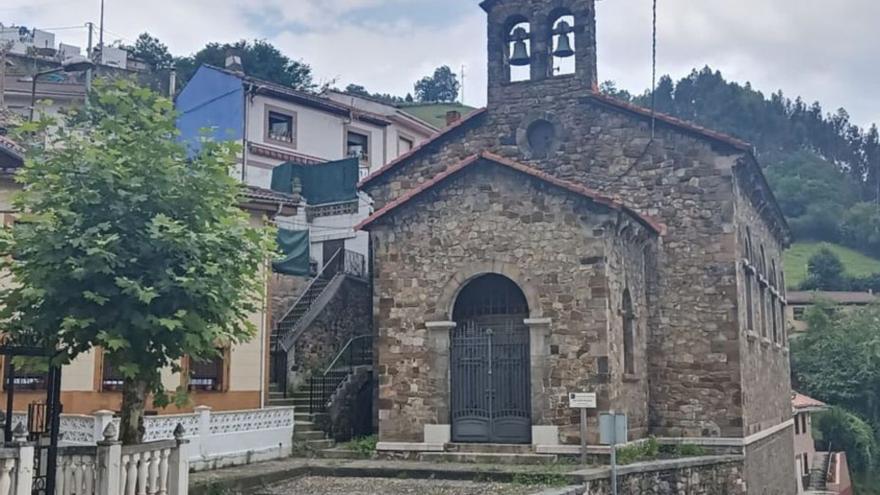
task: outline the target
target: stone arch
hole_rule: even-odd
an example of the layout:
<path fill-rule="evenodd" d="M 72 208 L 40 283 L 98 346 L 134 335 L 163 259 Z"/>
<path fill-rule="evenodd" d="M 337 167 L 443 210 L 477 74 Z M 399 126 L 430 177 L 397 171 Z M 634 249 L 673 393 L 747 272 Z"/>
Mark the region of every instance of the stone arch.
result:
<path fill-rule="evenodd" d="M 537 290 L 533 286 L 529 278 L 515 265 L 509 263 L 497 261 L 471 263 L 459 269 L 444 285 L 437 300 L 436 320 L 452 321 L 455 303 L 461 290 L 471 281 L 483 275 L 494 274 L 502 275 L 510 279 L 519 287 L 526 299 L 530 313 L 529 318 L 541 318 L 543 314 Z"/>

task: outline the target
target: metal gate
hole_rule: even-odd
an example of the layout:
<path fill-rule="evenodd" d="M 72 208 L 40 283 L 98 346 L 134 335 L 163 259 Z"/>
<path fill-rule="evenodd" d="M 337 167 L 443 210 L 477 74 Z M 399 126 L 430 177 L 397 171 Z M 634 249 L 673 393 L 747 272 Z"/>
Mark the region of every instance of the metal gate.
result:
<path fill-rule="evenodd" d="M 512 321 L 488 321 L 482 320 L 460 322 L 451 333 L 451 376 L 452 442 L 526 444 L 531 443 L 530 367 L 529 334 L 527 327 Z"/>

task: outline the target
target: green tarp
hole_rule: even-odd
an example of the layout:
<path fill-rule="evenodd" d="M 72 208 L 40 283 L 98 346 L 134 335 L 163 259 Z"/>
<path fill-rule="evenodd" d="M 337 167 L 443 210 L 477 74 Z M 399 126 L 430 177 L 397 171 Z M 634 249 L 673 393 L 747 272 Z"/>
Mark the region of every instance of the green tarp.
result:
<path fill-rule="evenodd" d="M 283 254 L 282 258 L 273 262 L 272 265 L 275 272 L 288 275 L 301 276 L 306 276 L 310 275 L 310 242 L 308 230 L 300 231 L 295 231 L 282 229 L 278 229 L 277 240 L 279 248 Z"/>
<path fill-rule="evenodd" d="M 273 168 L 271 190 L 288 194 L 292 192 L 294 178 L 298 178 L 302 187 L 301 194 L 309 205 L 319 205 L 357 200 L 357 183 L 359 179 L 359 163 L 357 157 L 316 165 L 302 165 L 289 162 Z"/>

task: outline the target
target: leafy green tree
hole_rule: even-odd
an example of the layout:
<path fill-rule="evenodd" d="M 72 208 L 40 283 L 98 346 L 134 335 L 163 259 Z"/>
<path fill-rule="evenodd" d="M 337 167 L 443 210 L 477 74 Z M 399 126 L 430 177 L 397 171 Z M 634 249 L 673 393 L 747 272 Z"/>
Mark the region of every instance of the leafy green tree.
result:
<path fill-rule="evenodd" d="M 829 411 L 817 414 L 815 425 L 821 435 L 821 442 L 830 443 L 833 451 L 844 450 L 847 454 L 847 460 L 851 468 L 860 473 L 869 472 L 876 466 L 880 452 L 874 430 L 866 421 L 842 408 L 836 406 Z"/>
<path fill-rule="evenodd" d="M 427 76 L 420 80 L 415 85 L 415 93 L 416 99 L 420 102 L 452 102 L 456 101 L 459 95 L 460 85 L 457 75 L 447 66 L 443 66 L 436 69 L 432 76 Z"/>
<path fill-rule="evenodd" d="M 241 57 L 243 68 L 247 75 L 297 89 L 304 90 L 313 90 L 316 86 L 313 79 L 311 66 L 303 62 L 291 59 L 266 40 L 257 40 L 251 41 L 241 40 L 234 43 L 210 43 L 193 55 L 177 59 L 175 64 L 182 84 L 186 83 L 192 76 L 201 64 L 210 64 L 221 68 L 225 66 L 226 56 L 231 51 L 238 53 Z"/>
<path fill-rule="evenodd" d="M 792 341 L 792 363 L 793 383 L 798 390 L 831 404 L 843 407 L 857 414 L 876 426 L 880 425 L 880 306 L 871 306 L 863 309 L 841 312 L 828 302 L 809 309 L 806 314 L 808 331 Z"/>
<path fill-rule="evenodd" d="M 229 175 L 238 150 L 234 144 L 206 142 L 198 156 L 190 158 L 178 139 L 172 102 L 127 80 L 97 81 L 85 113 L 74 114 L 49 137 L 48 146 L 32 149 L 18 178 L 24 189 L 14 202 L 23 215 L 13 227 L 3 230 L 0 240 L 3 267 L 11 274 L 13 283 L 1 292 L 0 320 L 16 340 L 61 350 L 60 365 L 98 345 L 105 350 L 105 359 L 124 375 L 121 438 L 126 444 L 142 441 L 142 417 L 149 394 L 160 408 L 171 400 L 161 384 L 160 371 L 167 366 L 179 371 L 178 361 L 186 355 L 200 360 L 216 356 L 218 346 L 232 345 L 252 338 L 255 330 L 247 317 L 260 308 L 264 266 L 271 244 L 271 235 L 264 228 L 251 226 L 247 214 L 237 207 L 242 187 Z M 24 126 L 25 131 L 35 131 L 37 126 Z"/>
<path fill-rule="evenodd" d="M 135 57 L 144 61 L 155 69 L 167 69 L 173 66 L 174 62 L 174 58 L 169 51 L 167 46 L 158 39 L 152 36 L 149 33 L 145 32 L 138 37 L 133 46 L 121 46 Z"/>
<path fill-rule="evenodd" d="M 849 288 L 849 282 L 847 276 L 845 275 L 843 263 L 837 255 L 827 248 L 823 247 L 816 252 L 808 261 L 808 277 L 804 282 L 802 288 L 808 290 L 829 290 L 833 291 L 846 290 Z"/>

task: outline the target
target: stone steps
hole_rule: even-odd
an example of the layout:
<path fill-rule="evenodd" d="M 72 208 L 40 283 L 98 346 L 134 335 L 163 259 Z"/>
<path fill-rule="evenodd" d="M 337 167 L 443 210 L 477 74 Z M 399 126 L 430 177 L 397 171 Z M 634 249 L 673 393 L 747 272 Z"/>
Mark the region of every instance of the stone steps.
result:
<path fill-rule="evenodd" d="M 505 464 L 528 465 L 542 465 L 555 463 L 558 459 L 556 455 L 540 454 L 494 453 L 471 453 L 449 452 L 426 452 L 419 454 L 418 460 L 425 462 L 442 463 L 483 464 Z"/>
<path fill-rule="evenodd" d="M 325 439 L 325 433 L 318 428 L 314 424 L 315 428 L 310 430 L 299 429 L 295 428 L 294 439 L 303 441 L 314 440 L 321 440 Z"/>
<path fill-rule="evenodd" d="M 351 460 L 364 459 L 365 456 L 351 450 L 337 447 L 337 448 L 324 449 L 317 452 L 317 456 L 321 458 L 328 459 Z"/>
<path fill-rule="evenodd" d="M 479 444 L 457 443 L 450 443 L 445 446 L 445 451 L 451 453 L 474 453 L 497 454 L 533 454 L 535 453 L 532 445 L 500 444 Z"/>

